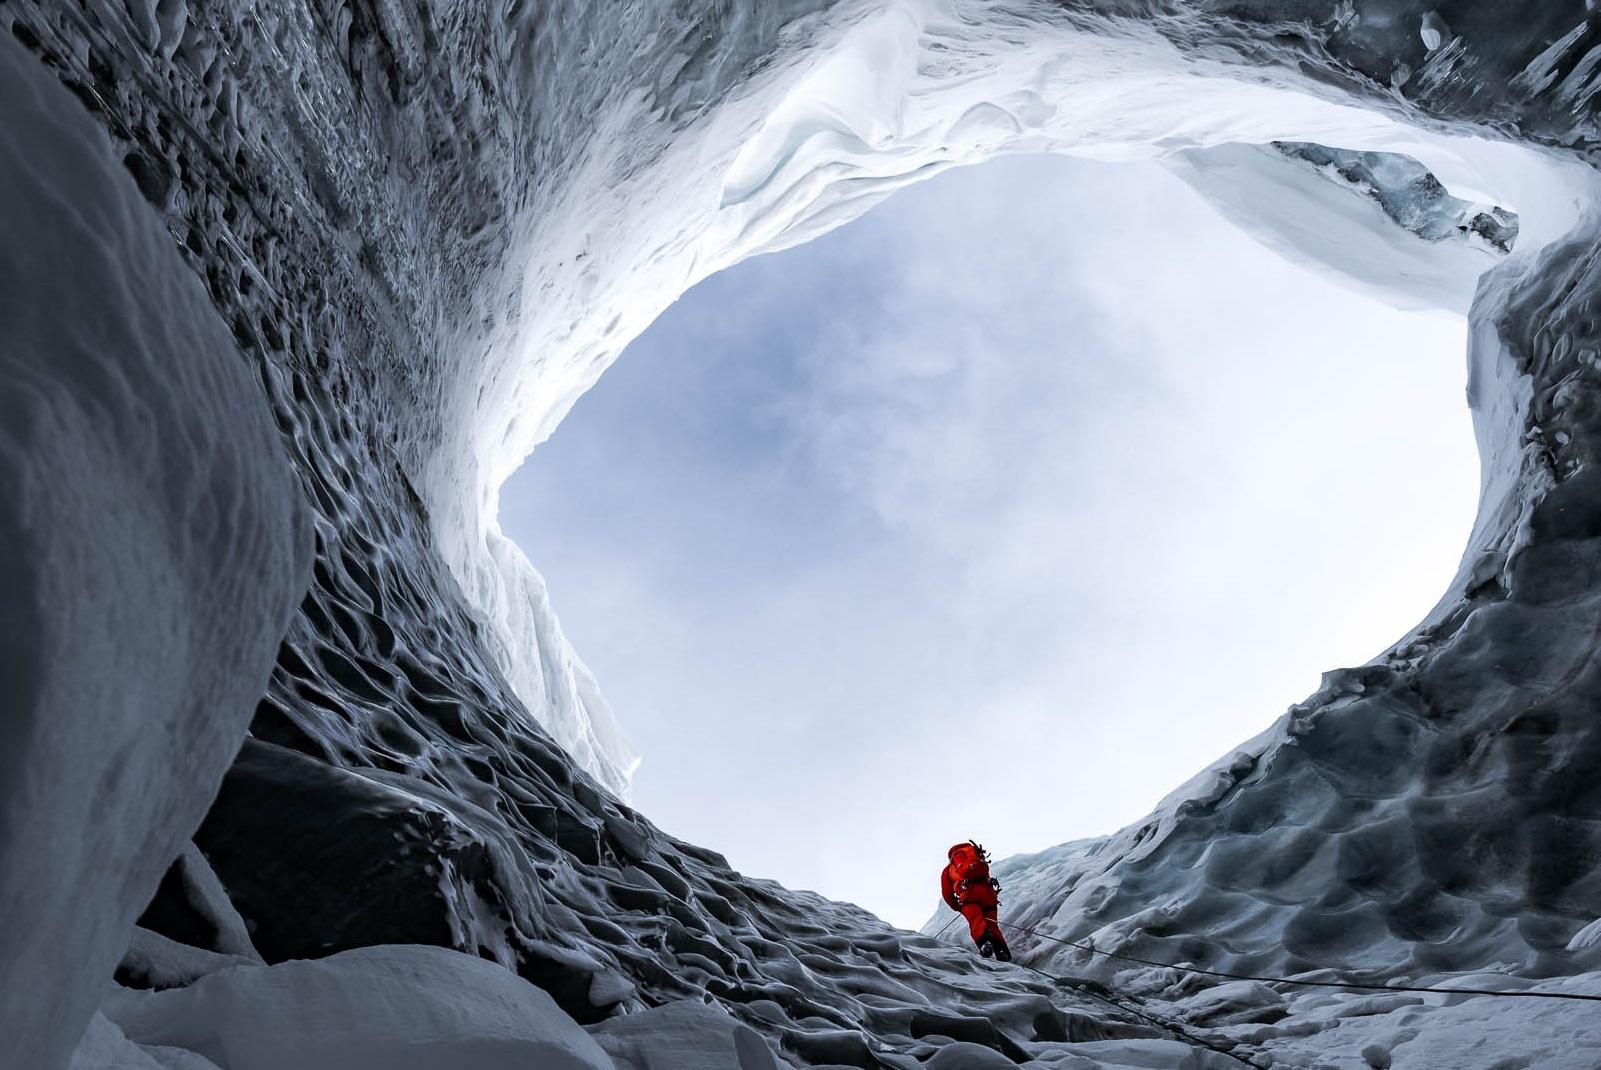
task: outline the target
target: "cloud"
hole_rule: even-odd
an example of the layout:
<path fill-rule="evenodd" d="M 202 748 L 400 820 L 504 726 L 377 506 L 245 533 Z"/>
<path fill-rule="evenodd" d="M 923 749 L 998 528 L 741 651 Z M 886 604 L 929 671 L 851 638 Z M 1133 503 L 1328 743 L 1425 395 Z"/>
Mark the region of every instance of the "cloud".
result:
<path fill-rule="evenodd" d="M 1134 821 L 1169 788 L 1314 689 L 1320 670 L 1366 660 L 1423 614 L 1447 582 L 1469 525 L 1478 476 L 1463 397 L 1465 329 L 1459 321 L 1390 311 L 1285 264 L 1233 231 L 1171 177 L 1153 168 L 1022 158 L 948 174 L 893 198 L 862 220 L 800 249 L 744 263 L 690 292 L 639 340 L 503 492 L 503 523 L 546 574 L 558 612 L 645 757 L 636 798 L 668 830 L 720 849 L 747 871 L 859 902 L 904 925 L 922 921 L 947 842 L 976 835 L 1002 853 L 1039 848 Z"/>

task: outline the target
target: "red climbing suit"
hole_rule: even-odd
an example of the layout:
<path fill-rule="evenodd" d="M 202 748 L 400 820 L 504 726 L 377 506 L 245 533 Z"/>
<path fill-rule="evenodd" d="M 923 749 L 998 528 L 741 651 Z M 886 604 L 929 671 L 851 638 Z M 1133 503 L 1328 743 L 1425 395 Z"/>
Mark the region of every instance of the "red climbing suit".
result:
<path fill-rule="evenodd" d="M 952 846 L 948 852 L 949 863 L 941 873 L 941 893 L 946 903 L 963 914 L 968 923 L 972 939 L 982 950 L 988 940 L 995 952 L 1005 951 L 1006 943 L 997 922 L 998 909 L 997 884 L 990 876 L 986 853 L 979 844 L 970 841 Z"/>

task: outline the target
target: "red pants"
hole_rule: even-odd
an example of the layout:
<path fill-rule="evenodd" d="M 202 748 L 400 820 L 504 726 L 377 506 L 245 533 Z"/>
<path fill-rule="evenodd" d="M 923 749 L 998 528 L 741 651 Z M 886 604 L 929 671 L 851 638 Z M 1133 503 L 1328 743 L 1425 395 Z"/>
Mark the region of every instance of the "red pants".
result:
<path fill-rule="evenodd" d="M 969 902 L 963 904 L 961 911 L 968 923 L 972 939 L 977 943 L 989 936 L 1003 944 L 1005 943 L 997 922 L 998 909 L 995 903 Z"/>

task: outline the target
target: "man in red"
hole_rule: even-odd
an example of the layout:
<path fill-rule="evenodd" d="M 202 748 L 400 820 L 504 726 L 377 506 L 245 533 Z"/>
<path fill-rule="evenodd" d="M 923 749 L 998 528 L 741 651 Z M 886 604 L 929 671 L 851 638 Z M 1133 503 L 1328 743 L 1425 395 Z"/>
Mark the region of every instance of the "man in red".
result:
<path fill-rule="evenodd" d="M 948 852 L 949 863 L 941 873 L 941 895 L 951 908 L 963 914 L 969 925 L 970 933 L 982 956 L 1010 962 L 1011 954 L 997 922 L 999 883 L 990 876 L 987 853 L 977 842 L 969 841 L 951 847 Z"/>

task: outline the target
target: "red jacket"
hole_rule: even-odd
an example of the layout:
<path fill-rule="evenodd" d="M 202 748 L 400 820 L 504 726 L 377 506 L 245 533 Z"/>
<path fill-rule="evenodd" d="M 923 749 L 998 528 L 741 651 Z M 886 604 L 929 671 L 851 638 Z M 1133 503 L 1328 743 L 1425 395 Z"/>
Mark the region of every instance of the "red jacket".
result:
<path fill-rule="evenodd" d="M 941 892 L 945 902 L 955 910 L 960 910 L 963 903 L 974 903 L 985 906 L 996 906 L 997 899 L 987 863 L 972 843 L 953 845 L 948 854 L 950 862 L 941 873 Z"/>

